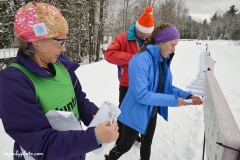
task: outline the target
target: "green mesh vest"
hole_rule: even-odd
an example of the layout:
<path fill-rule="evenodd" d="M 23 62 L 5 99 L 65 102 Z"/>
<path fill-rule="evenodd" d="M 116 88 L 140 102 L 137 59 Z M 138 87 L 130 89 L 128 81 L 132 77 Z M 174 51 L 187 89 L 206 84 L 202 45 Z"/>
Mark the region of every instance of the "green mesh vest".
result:
<path fill-rule="evenodd" d="M 18 68 L 21 70 L 30 78 L 34 85 L 36 93 L 36 98 L 40 103 L 42 106 L 42 110 L 45 114 L 46 113 L 50 110 L 56 110 L 73 112 L 78 120 L 79 120 L 79 114 L 78 110 L 77 101 L 74 90 L 70 75 L 69 74 L 65 68 L 61 66 L 58 62 L 56 62 L 52 65 L 54 65 L 56 72 L 56 73 L 55 77 L 41 77 L 37 76 L 28 70 L 28 69 L 21 65 L 14 63 L 13 63 L 9 66 L 12 66 Z"/>

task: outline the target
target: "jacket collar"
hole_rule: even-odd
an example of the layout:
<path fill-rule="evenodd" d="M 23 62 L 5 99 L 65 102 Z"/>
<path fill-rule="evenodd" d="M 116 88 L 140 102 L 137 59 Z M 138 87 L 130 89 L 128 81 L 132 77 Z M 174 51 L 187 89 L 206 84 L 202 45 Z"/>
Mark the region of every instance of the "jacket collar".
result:
<path fill-rule="evenodd" d="M 169 57 L 165 58 L 164 58 L 160 55 L 161 49 L 161 47 L 156 45 L 154 45 L 150 44 L 146 46 L 146 50 L 152 55 L 154 64 L 158 64 L 160 61 L 160 63 L 164 61 L 165 62 L 169 65 L 170 65 L 172 59 L 175 53 L 172 53 Z"/>
<path fill-rule="evenodd" d="M 34 61 L 28 57 L 27 57 L 22 54 L 21 49 L 19 49 L 17 54 L 16 61 L 18 63 L 25 67 L 33 73 L 38 76 L 43 77 L 53 76 L 52 74 L 42 68 Z"/>
<path fill-rule="evenodd" d="M 17 54 L 16 61 L 19 65 L 20 64 L 25 67 L 29 70 L 36 75 L 40 77 L 52 77 L 55 75 L 53 75 L 49 72 L 39 66 L 36 62 L 32 60 L 28 57 L 24 56 L 21 51 L 21 49 L 19 49 Z M 60 54 L 61 55 L 57 58 L 57 62 L 61 64 L 64 67 L 70 72 L 74 72 L 80 65 L 78 63 L 68 60 L 64 55 Z"/>
<path fill-rule="evenodd" d="M 127 32 L 127 40 L 135 40 L 139 42 L 139 46 L 143 46 L 142 45 L 144 42 L 144 40 L 139 39 L 136 35 L 136 28 L 135 24 L 132 24 L 129 28 Z"/>
<path fill-rule="evenodd" d="M 139 40 L 136 35 L 135 24 L 132 24 L 129 28 L 127 32 L 127 40 Z"/>

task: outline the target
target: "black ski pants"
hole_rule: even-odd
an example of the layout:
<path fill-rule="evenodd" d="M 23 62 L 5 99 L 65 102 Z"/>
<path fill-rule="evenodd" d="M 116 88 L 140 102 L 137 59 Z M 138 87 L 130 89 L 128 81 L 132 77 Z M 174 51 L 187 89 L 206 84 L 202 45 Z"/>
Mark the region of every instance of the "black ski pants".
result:
<path fill-rule="evenodd" d="M 123 128 L 121 137 L 121 141 L 111 150 L 107 159 L 108 160 L 116 160 L 120 157 L 125 153 L 129 151 L 134 143 L 139 134 L 139 132 L 133 129 L 122 123 Z M 155 129 L 156 128 L 157 114 L 154 117 L 150 118 L 149 124 L 146 132 L 142 137 L 140 152 L 140 154 L 141 160 L 148 160 L 150 159 L 151 149 L 152 140 L 154 135 Z"/>

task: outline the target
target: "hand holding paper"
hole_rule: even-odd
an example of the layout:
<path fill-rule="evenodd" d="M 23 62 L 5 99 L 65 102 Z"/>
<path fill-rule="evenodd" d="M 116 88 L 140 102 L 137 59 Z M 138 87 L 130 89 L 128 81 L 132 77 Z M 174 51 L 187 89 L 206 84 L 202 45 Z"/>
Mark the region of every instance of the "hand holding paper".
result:
<path fill-rule="evenodd" d="M 113 104 L 105 101 L 102 105 L 92 121 L 89 126 L 90 127 L 96 127 L 96 130 L 99 141 L 102 143 L 102 147 L 93 151 L 94 154 L 100 155 L 103 150 L 107 145 L 109 143 L 115 141 L 118 137 L 119 133 L 118 132 L 117 120 L 116 122 L 118 116 L 121 112 L 119 108 Z"/>
<path fill-rule="evenodd" d="M 110 143 L 114 141 L 118 138 L 119 133 L 118 132 L 118 127 L 117 122 L 114 118 L 112 124 L 113 125 L 109 125 L 109 121 L 104 122 L 99 124 L 96 128 L 96 132 L 99 140 L 101 143 Z"/>
<path fill-rule="evenodd" d="M 94 117 L 94 119 L 93 119 L 88 127 L 93 127 L 98 126 L 101 122 L 110 121 L 111 124 L 111 119 L 117 119 L 118 116 L 121 112 L 119 108 L 113 104 L 109 102 L 105 101 L 100 108 L 97 113 Z"/>

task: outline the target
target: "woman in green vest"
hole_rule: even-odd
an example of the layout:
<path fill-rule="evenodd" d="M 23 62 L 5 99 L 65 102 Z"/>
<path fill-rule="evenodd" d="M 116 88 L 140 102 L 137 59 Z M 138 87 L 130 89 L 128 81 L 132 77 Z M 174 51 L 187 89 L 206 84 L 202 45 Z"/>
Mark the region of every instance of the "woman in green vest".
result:
<path fill-rule="evenodd" d="M 13 46 L 19 48 L 15 62 L 10 65 L 0 76 L 0 116 L 6 132 L 15 141 L 13 153 L 14 153 L 14 159 L 19 159 L 66 160 L 84 160 L 86 153 L 94 150 L 100 148 L 102 143 L 109 143 L 115 141 L 118 137 L 118 127 L 115 119 L 110 127 L 108 122 L 102 123 L 96 127 L 89 128 L 86 130 L 73 130 L 61 131 L 53 130 L 48 120 L 45 115 L 48 111 L 53 110 L 72 112 L 78 120 L 83 122 L 87 126 L 89 125 L 99 108 L 87 99 L 85 94 L 77 77 L 74 72 L 80 65 L 68 60 L 61 53 L 66 51 L 65 45 L 68 32 L 68 24 L 58 9 L 51 5 L 46 3 L 31 3 L 31 2 L 20 8 L 16 13 L 14 24 L 14 31 L 17 36 Z M 25 156 L 24 152 L 32 154 L 29 156 Z M 23 156 L 18 156 L 21 152 Z"/>

